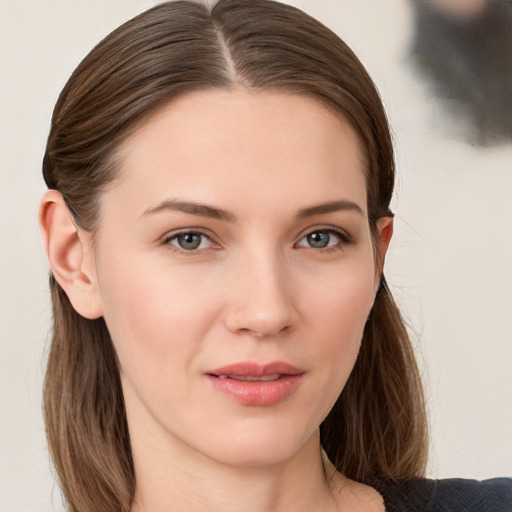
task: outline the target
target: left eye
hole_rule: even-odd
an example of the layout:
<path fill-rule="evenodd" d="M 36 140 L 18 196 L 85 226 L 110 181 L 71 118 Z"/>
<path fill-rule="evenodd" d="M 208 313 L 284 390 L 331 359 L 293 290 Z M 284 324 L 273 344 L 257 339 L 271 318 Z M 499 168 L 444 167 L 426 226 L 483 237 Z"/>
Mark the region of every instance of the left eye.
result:
<path fill-rule="evenodd" d="M 212 243 L 210 239 L 205 235 L 201 233 L 195 232 L 183 232 L 174 235 L 168 238 L 165 242 L 185 251 L 192 251 L 201 249 L 205 249 L 211 247 Z"/>
<path fill-rule="evenodd" d="M 343 236 L 338 232 L 334 230 L 329 230 L 326 229 L 322 230 L 317 230 L 310 233 L 305 236 L 299 241 L 298 246 L 303 247 L 308 247 L 316 249 L 321 249 L 330 247 L 334 246 L 338 244 L 343 240 Z"/>

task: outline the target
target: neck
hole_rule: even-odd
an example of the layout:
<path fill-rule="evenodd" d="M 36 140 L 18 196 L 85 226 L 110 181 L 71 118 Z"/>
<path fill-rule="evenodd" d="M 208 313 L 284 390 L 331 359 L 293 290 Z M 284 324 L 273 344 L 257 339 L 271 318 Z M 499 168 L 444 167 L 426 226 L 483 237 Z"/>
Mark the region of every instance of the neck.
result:
<path fill-rule="evenodd" d="M 133 447 L 137 486 L 136 496 L 132 512 L 166 512 L 174 510 L 221 512 L 237 512 L 241 509 L 247 512 L 310 512 L 314 510 L 335 511 L 337 499 L 333 496 L 332 483 L 325 477 L 318 434 L 314 434 L 302 448 L 288 459 L 271 465 L 251 466 L 232 466 L 210 459 L 186 446 L 173 446 L 168 450 L 152 450 L 149 442 Z"/>

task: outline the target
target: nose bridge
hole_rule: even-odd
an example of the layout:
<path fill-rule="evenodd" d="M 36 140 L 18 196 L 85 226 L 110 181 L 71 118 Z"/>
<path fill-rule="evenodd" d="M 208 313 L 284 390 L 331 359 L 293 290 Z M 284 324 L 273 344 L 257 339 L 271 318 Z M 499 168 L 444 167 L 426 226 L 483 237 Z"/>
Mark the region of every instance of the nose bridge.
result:
<path fill-rule="evenodd" d="M 229 309 L 227 320 L 229 328 L 234 331 L 241 331 L 261 337 L 270 336 L 291 328 L 297 320 L 298 316 L 294 303 L 290 278 L 285 256 L 273 248 L 261 246 L 248 252 L 237 262 L 236 280 L 233 284 L 235 290 Z"/>

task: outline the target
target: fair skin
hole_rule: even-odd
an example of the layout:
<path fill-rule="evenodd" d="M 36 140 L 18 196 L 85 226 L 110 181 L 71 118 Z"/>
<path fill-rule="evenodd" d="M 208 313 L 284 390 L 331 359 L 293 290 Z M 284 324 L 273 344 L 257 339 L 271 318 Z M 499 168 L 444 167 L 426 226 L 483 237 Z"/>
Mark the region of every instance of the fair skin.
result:
<path fill-rule="evenodd" d="M 41 222 L 52 270 L 78 312 L 88 318 L 104 317 L 118 355 L 137 480 L 136 499 L 131 512 L 198 511 L 298 512 L 305 511 L 382 511 L 385 507 L 376 491 L 348 479 L 322 464 L 318 428 L 343 388 L 355 363 L 365 322 L 373 304 L 392 228 L 392 219 L 379 219 L 377 240 L 372 241 L 368 221 L 363 155 L 354 130 L 345 122 L 312 99 L 296 95 L 236 90 L 192 93 L 173 101 L 142 125 L 120 149 L 121 174 L 102 195 L 99 229 L 94 238 L 75 227 L 58 192 L 48 191 L 41 205 Z M 236 364 L 238 369 L 218 370 Z"/>

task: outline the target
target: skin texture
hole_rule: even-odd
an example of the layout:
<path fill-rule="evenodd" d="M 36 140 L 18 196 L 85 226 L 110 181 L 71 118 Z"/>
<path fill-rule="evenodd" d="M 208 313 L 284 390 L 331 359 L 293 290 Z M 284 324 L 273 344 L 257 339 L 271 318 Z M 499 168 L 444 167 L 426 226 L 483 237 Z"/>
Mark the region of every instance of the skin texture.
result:
<path fill-rule="evenodd" d="M 42 201 L 41 219 L 52 269 L 77 310 L 87 318 L 105 317 L 118 356 L 137 479 L 135 511 L 191 510 L 239 510 L 241 503 L 246 511 L 333 510 L 350 505 L 349 510 L 384 510 L 377 492 L 325 469 L 320 456 L 318 427 L 341 392 L 355 363 L 366 318 L 372 307 L 392 229 L 391 218 L 378 220 L 377 263 L 368 223 L 363 157 L 356 134 L 345 122 L 313 100 L 295 95 L 233 91 L 198 92 L 178 99 L 155 114 L 120 149 L 121 175 L 102 196 L 100 226 L 94 237 L 75 229 L 58 193 L 51 190 Z M 212 387 L 208 374 L 213 368 L 248 361 L 260 364 L 283 361 L 301 370 L 300 384 L 291 395 L 271 406 L 254 406 L 241 403 Z M 335 211 L 314 213 L 310 208 L 338 201 Z M 197 248 L 183 247 L 183 233 L 194 233 Z M 221 214 L 194 207 L 190 203 L 223 210 Z M 327 244 L 325 248 L 312 245 L 316 237 Z"/>

